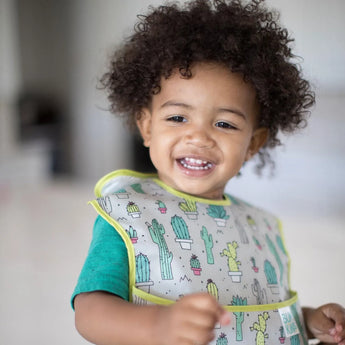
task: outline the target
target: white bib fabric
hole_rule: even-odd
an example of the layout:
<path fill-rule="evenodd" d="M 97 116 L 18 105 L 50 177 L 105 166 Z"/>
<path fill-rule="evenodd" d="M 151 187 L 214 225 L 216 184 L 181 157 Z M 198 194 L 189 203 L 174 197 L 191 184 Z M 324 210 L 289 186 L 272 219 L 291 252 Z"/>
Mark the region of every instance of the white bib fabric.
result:
<path fill-rule="evenodd" d="M 217 337 L 212 344 L 221 345 L 238 343 L 243 344 L 271 345 L 289 343 L 293 345 L 307 344 L 301 310 L 298 304 L 296 293 L 290 291 L 289 282 L 289 258 L 285 249 L 278 220 L 272 215 L 228 195 L 222 200 L 218 201 L 201 199 L 174 190 L 162 183 L 155 175 L 138 173 L 121 169 L 106 176 L 96 185 L 97 200 L 91 202 L 96 209 L 121 235 L 127 247 L 129 263 L 129 286 L 131 301 L 138 304 L 170 304 L 187 294 L 204 291 L 214 296 L 234 316 L 230 326 L 216 328 Z"/>

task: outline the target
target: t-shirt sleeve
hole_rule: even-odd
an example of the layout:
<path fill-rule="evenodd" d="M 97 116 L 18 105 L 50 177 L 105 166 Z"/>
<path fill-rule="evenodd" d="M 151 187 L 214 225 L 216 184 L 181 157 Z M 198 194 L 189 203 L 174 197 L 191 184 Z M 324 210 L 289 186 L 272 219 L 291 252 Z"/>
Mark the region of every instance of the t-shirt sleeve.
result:
<path fill-rule="evenodd" d="M 72 308 L 74 308 L 74 298 L 79 294 L 84 292 L 101 291 L 105 291 L 116 295 L 126 300 L 129 300 L 129 271 L 127 249 L 121 237 L 112 225 L 111 225 L 100 216 L 98 216 L 95 222 L 93 230 L 93 235 L 88 254 L 82 269 L 76 286 L 71 299 Z"/>

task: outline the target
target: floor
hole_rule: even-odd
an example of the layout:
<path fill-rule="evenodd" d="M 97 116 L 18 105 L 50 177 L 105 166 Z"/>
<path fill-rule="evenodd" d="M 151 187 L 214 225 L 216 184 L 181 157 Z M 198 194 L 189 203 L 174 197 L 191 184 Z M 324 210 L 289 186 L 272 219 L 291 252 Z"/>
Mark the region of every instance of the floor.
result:
<path fill-rule="evenodd" d="M 78 345 L 87 344 L 74 329 L 74 314 L 69 304 L 69 300 L 88 248 L 95 214 L 87 202 L 92 196 L 90 185 L 75 184 L 67 181 L 56 181 L 39 185 L 0 185 L 0 222 L 1 231 L 0 254 L 0 266 L 2 274 L 0 284 L 1 299 L 0 316 L 0 343 L 8 345 L 58 345 L 69 344 Z M 286 230 L 286 240 L 292 259 L 292 285 L 299 291 L 302 304 L 317 305 L 331 300 L 345 305 L 345 277 L 344 273 L 345 253 L 344 248 L 345 232 L 343 219 L 319 219 L 317 215 L 305 219 L 301 217 L 284 219 L 284 226 Z"/>

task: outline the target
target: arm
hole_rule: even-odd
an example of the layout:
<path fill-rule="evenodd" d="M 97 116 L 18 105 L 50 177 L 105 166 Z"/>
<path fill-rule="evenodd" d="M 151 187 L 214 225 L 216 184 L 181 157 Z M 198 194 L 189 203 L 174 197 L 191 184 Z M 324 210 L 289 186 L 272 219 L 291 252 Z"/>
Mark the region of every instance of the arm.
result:
<path fill-rule="evenodd" d="M 315 309 L 313 308 L 302 308 L 304 318 L 306 325 L 309 338 L 316 338 L 326 343 L 335 343 L 339 345 L 345 345 L 345 309 L 338 304 L 334 304 L 330 303 Z"/>
<path fill-rule="evenodd" d="M 205 293 L 200 293 L 186 296 L 170 306 L 135 305 L 111 294 L 99 291 L 88 293 L 82 293 L 75 298 L 75 316 L 76 328 L 83 337 L 89 341 L 98 345 L 114 345 L 119 344 L 124 345 L 139 344 L 146 345 L 193 345 L 197 343 L 202 344 L 208 343 L 213 337 L 213 329 L 216 323 L 226 324 L 230 322 L 230 317 L 219 305 L 213 297 Z"/>

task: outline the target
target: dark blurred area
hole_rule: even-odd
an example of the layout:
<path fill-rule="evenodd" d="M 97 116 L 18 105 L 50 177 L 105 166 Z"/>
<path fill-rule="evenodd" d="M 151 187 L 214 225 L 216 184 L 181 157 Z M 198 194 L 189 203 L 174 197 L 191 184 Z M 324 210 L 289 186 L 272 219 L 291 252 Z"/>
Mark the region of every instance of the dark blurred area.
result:
<path fill-rule="evenodd" d="M 17 31 L 20 61 L 21 80 L 15 110 L 17 114 L 17 136 L 20 144 L 24 145 L 39 141 L 48 148 L 49 171 L 51 175 L 68 174 L 72 173 L 71 168 L 71 160 L 69 108 L 70 74 L 69 69 L 71 57 L 70 52 L 70 35 L 68 34 L 70 25 L 69 14 L 72 5 L 70 1 L 32 0 L 14 0 L 18 20 Z"/>
<path fill-rule="evenodd" d="M 63 115 L 61 112 L 61 108 L 58 103 L 53 97 L 40 94 L 33 94 L 28 92 L 20 95 L 17 106 L 18 112 L 18 138 L 20 143 L 23 144 L 30 143 L 30 141 L 42 140 L 49 148 L 49 169 L 51 174 L 55 175 L 68 172 L 66 164 L 66 153 L 63 149 L 65 145 L 64 138 L 64 132 L 66 135 L 66 125 L 64 122 Z"/>

